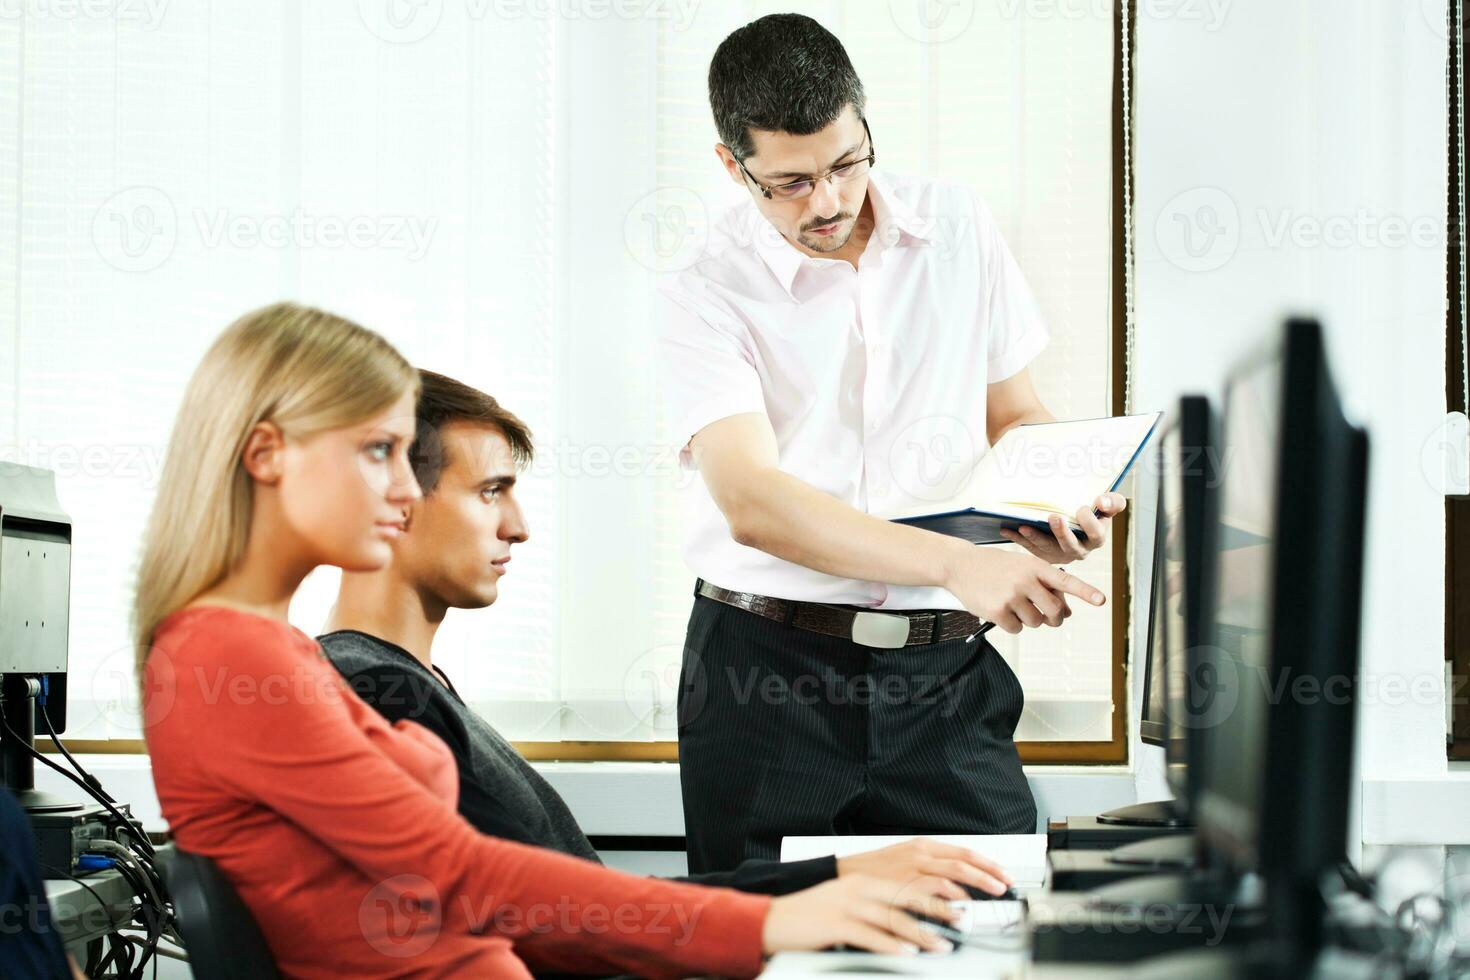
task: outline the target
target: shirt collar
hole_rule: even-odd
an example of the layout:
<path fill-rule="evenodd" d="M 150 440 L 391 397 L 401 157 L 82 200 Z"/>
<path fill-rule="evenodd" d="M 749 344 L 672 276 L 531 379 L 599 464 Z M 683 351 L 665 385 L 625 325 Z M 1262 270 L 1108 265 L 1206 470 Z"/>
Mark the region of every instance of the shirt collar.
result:
<path fill-rule="evenodd" d="M 922 219 L 908 203 L 893 193 L 887 182 L 887 178 L 878 171 L 873 171 L 869 179 L 869 194 L 873 202 L 875 221 L 875 233 L 884 248 L 900 240 L 899 233 L 917 242 L 931 245 L 933 240 L 933 222 Z"/>
<path fill-rule="evenodd" d="M 893 194 L 880 172 L 874 171 L 869 174 L 868 195 L 872 203 L 875 222 L 874 236 L 878 241 L 878 248 L 885 249 L 900 242 L 929 244 L 932 240 L 932 227 L 918 216 L 908 204 Z M 754 217 L 763 225 L 755 236 L 756 250 L 786 292 L 791 296 L 794 280 L 804 261 L 810 258 L 795 247 L 757 211 Z"/>

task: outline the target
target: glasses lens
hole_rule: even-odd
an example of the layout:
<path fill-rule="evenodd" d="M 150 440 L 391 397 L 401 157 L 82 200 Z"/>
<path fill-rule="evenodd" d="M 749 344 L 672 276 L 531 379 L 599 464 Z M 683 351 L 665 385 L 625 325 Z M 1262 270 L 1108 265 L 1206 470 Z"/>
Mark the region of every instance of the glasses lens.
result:
<path fill-rule="evenodd" d="M 811 180 L 802 180 L 770 187 L 772 198 L 788 201 L 800 199 L 810 195 L 814 189 L 816 181 Z M 866 174 L 870 167 L 870 160 L 866 158 L 831 171 L 827 178 L 836 183 L 847 182 Z"/>
<path fill-rule="evenodd" d="M 771 190 L 774 197 L 784 200 L 795 200 L 809 195 L 814 187 L 814 181 L 807 180 L 772 186 Z"/>

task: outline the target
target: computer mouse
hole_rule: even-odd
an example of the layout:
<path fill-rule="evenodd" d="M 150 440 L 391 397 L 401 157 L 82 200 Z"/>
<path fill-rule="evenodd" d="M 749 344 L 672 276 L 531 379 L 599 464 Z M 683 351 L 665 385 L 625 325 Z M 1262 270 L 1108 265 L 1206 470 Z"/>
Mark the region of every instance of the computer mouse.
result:
<path fill-rule="evenodd" d="M 933 931 L 948 941 L 957 949 L 964 945 L 968 935 L 949 922 L 910 909 L 907 913 L 920 922 L 926 924 Z M 931 952 L 926 950 L 921 950 L 921 954 Z"/>
<path fill-rule="evenodd" d="M 999 900 L 1019 900 L 1019 896 L 1013 887 L 1008 888 L 1000 894 L 993 894 L 970 885 L 962 885 L 970 899 L 982 901 Z"/>

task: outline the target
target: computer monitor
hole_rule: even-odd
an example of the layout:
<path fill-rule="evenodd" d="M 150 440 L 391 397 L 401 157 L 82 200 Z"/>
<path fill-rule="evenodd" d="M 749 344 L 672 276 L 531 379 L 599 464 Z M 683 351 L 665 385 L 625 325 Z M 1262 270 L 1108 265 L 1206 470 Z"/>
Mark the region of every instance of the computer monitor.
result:
<path fill-rule="evenodd" d="M 1215 504 L 1220 480 L 1213 413 L 1207 397 L 1182 396 L 1173 423 L 1160 442 L 1161 576 L 1165 590 L 1160 615 L 1164 698 L 1166 779 L 1181 812 L 1191 815 L 1195 804 L 1189 772 L 1203 764 L 1204 722 L 1210 715 L 1212 699 L 1222 694 L 1201 652 L 1206 643 L 1216 526 Z"/>
<path fill-rule="evenodd" d="M 1299 659 L 1297 676 L 1312 677 L 1316 683 L 1285 702 L 1290 708 L 1272 708 L 1268 746 L 1291 746 L 1292 766 L 1268 765 L 1260 848 L 1270 916 L 1279 936 L 1301 950 L 1313 951 L 1323 946 L 1326 911 L 1321 875 L 1348 859 L 1348 817 L 1354 786 L 1355 711 L 1361 667 L 1360 650 L 1369 442 L 1364 430 L 1346 427 L 1339 418 L 1330 421 L 1331 442 L 1325 449 L 1324 469 L 1337 492 L 1324 506 L 1323 522 L 1331 531 L 1321 539 L 1320 566 L 1332 572 L 1311 583 L 1322 611 L 1316 639 Z M 1271 763 L 1279 761 L 1277 753 L 1269 753 Z"/>
<path fill-rule="evenodd" d="M 1352 751 L 1353 679 L 1356 675 L 1358 597 L 1360 589 L 1366 439 L 1346 422 L 1327 367 L 1321 329 L 1314 321 L 1292 320 L 1281 334 L 1236 368 L 1227 380 L 1221 427 L 1219 518 L 1211 582 L 1213 604 L 1207 657 L 1228 697 L 1216 698 L 1204 723 L 1208 734 L 1197 799 L 1198 834 L 1209 853 L 1234 872 L 1259 871 L 1269 879 L 1313 878 L 1345 855 L 1347 799 Z"/>
<path fill-rule="evenodd" d="M 1154 548 L 1150 587 L 1150 601 L 1139 733 L 1142 743 L 1166 748 L 1167 713 L 1165 676 L 1169 670 L 1168 648 L 1163 620 L 1166 613 L 1164 554 L 1165 542 L 1168 532 L 1163 504 L 1163 476 L 1161 471 L 1158 492 L 1158 505 L 1155 516 Z M 1170 430 L 1166 428 L 1161 435 L 1161 447 Z M 1160 449 L 1160 463 L 1164 459 Z"/>
<path fill-rule="evenodd" d="M 1208 401 L 1201 396 L 1185 396 L 1175 412 L 1161 424 L 1158 445 L 1158 481 L 1153 557 L 1139 737 L 1143 742 L 1164 748 L 1172 770 L 1170 787 L 1175 799 L 1120 807 L 1098 815 L 1098 822 L 1117 825 L 1188 828 L 1190 803 L 1184 773 L 1187 729 L 1199 698 L 1186 696 L 1181 680 L 1192 673 L 1185 661 L 1197 646 L 1203 600 L 1202 569 L 1207 564 L 1205 496 L 1216 480 Z M 1149 845 L 1139 844 L 1133 857 L 1151 861 L 1161 859 Z M 1182 705 L 1171 705 L 1168 678 L 1174 678 L 1174 696 Z"/>
<path fill-rule="evenodd" d="M 76 803 L 34 791 L 34 760 L 30 753 L 35 733 L 47 728 L 36 712 L 37 698 L 45 696 L 47 716 L 58 732 L 64 727 L 65 679 L 68 651 L 71 522 L 57 500 L 53 472 L 13 463 L 0 463 L 0 720 L 0 781 L 13 790 L 24 807 L 33 812 L 79 808 Z"/>

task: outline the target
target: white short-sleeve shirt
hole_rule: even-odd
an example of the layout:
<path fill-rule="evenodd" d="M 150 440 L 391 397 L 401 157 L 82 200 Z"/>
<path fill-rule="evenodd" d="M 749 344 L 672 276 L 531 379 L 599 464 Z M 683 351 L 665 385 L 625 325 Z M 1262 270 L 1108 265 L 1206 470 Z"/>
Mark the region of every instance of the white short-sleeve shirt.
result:
<path fill-rule="evenodd" d="M 951 499 L 987 448 L 987 385 L 1017 374 L 1044 348 L 1048 335 L 1038 306 L 988 210 L 961 185 L 872 173 L 868 182 L 876 228 L 858 263 L 805 256 L 784 239 L 748 200 L 726 211 L 712 226 L 709 246 L 697 263 L 665 280 L 660 289 L 670 302 L 661 341 L 663 384 L 684 466 L 693 466 L 687 442 L 706 425 L 735 414 L 764 413 L 775 431 L 782 470 L 866 513 L 890 517 Z M 720 587 L 782 598 L 898 609 L 961 607 L 946 589 L 889 585 L 828 575 L 736 543 L 702 479 L 692 479 L 684 491 L 689 512 L 684 557 L 695 574 Z"/>

